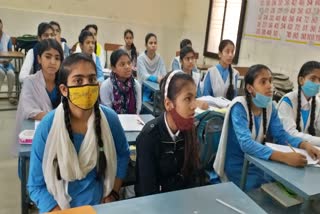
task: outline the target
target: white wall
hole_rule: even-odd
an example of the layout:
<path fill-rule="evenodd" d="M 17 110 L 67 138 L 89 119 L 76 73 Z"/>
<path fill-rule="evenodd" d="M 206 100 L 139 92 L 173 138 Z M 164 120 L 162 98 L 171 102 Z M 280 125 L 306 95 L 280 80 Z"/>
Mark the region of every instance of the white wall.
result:
<path fill-rule="evenodd" d="M 275 41 L 265 41 L 242 38 L 238 66 L 248 66 L 259 63 L 267 65 L 274 72 L 280 72 L 289 75 L 292 81 L 296 84 L 297 73 L 304 62 L 311 60 L 316 60 L 320 61 L 320 48 L 304 45 L 283 43 Z M 192 40 L 194 49 L 201 53 L 203 53 L 205 38 L 207 18 L 208 14 L 209 0 L 202 0 L 198 1 L 190 0 L 185 0 L 187 6 L 186 9 L 184 23 L 184 28 L 181 39 L 183 37 L 189 38 Z M 216 64 L 218 60 L 206 59 L 206 64 Z M 202 58 L 200 58 L 198 62 L 202 62 Z M 256 0 L 248 0 L 252 2 Z M 246 20 L 250 18 L 246 16 Z"/>
<path fill-rule="evenodd" d="M 158 37 L 158 51 L 163 57 L 168 67 L 179 45 L 179 41 L 183 28 L 184 6 L 184 0 L 160 0 L 144 0 L 126 1 L 120 0 L 116 1 L 110 0 L 48 0 L 30 0 L 26 1 L 20 0 L 0 0 L 0 16 L 4 24 L 4 29 L 10 36 L 20 36 L 24 34 L 36 34 L 38 24 L 43 21 L 49 21 L 54 20 L 60 23 L 62 30 L 62 36 L 67 39 L 69 46 L 72 46 L 77 40 L 81 29 L 87 24 L 95 23 L 99 26 L 98 40 L 102 45 L 106 42 L 123 44 L 123 33 L 125 29 L 129 28 L 133 30 L 135 34 L 135 44 L 140 51 L 145 50 L 144 41 L 145 35 L 149 32 L 154 32 Z"/>

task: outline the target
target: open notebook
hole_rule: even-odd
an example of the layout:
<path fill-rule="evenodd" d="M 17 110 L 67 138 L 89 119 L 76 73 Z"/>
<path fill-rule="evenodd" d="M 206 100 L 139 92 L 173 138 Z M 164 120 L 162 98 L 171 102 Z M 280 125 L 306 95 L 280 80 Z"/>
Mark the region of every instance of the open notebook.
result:
<path fill-rule="evenodd" d="M 292 152 L 292 150 L 289 146 L 276 144 L 272 143 L 266 143 L 266 145 L 276 151 L 285 152 Z M 315 165 L 319 164 L 319 160 L 313 160 L 310 156 L 305 150 L 297 148 L 293 148 L 296 152 L 304 155 L 305 156 L 306 156 L 308 163 L 308 165 Z M 320 151 L 320 148 L 319 147 L 315 147 L 318 148 Z"/>
<path fill-rule="evenodd" d="M 131 114 L 119 114 L 118 116 L 121 124 L 125 132 L 126 131 L 141 131 L 143 127 L 145 124 L 143 120 L 141 119 L 139 115 Z"/>
<path fill-rule="evenodd" d="M 203 96 L 196 99 L 199 100 L 207 102 L 209 106 L 213 106 L 219 108 L 227 108 L 231 102 L 231 101 L 223 97 L 217 97 L 207 96 Z"/>

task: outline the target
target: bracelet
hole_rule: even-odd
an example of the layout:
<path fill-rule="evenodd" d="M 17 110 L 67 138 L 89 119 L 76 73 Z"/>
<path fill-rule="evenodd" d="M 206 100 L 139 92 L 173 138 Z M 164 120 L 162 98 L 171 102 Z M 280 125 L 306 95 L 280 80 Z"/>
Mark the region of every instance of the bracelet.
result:
<path fill-rule="evenodd" d="M 112 190 L 110 194 L 115 200 L 116 201 L 117 201 L 121 198 L 120 197 L 119 193 L 114 190 Z"/>

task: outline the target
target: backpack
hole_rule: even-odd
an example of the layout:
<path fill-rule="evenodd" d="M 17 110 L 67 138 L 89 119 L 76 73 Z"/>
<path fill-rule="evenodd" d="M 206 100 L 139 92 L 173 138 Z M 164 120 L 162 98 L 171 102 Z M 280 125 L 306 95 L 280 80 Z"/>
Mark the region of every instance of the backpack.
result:
<path fill-rule="evenodd" d="M 217 112 L 209 110 L 199 114 L 195 117 L 198 122 L 196 126 L 197 133 L 197 137 L 199 142 L 200 152 L 200 163 L 203 168 L 207 170 L 212 170 L 212 166 L 215 158 L 219 143 L 223 125 L 224 119 L 224 114 Z"/>
<path fill-rule="evenodd" d="M 272 73 L 274 90 L 273 91 L 273 100 L 277 101 L 277 102 L 286 94 L 292 91 L 294 87 L 292 82 L 289 80 L 289 76 L 279 73 Z"/>
<path fill-rule="evenodd" d="M 17 37 L 16 40 L 16 51 L 20 51 L 24 50 L 26 54 L 30 48 L 31 50 L 38 41 L 37 36 L 31 35 L 22 35 L 24 36 Z"/>

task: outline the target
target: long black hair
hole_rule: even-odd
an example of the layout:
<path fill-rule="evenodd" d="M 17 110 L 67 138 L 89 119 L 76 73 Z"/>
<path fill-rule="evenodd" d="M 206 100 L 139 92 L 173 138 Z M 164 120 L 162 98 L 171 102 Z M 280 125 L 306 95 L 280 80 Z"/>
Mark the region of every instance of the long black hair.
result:
<path fill-rule="evenodd" d="M 46 22 L 43 22 L 38 25 L 37 35 L 40 39 L 43 33 L 44 34 L 48 29 L 52 29 L 50 30 L 54 31 L 53 27 L 51 26 L 52 25 Z"/>
<path fill-rule="evenodd" d="M 72 71 L 73 67 L 74 66 L 79 63 L 82 62 L 91 64 L 96 72 L 96 66 L 92 58 L 82 53 L 76 53 L 67 57 L 62 64 L 59 72 L 58 79 L 58 84 L 60 85 L 62 84 L 68 87 L 67 82 L 68 77 Z M 101 127 L 101 118 L 99 106 L 99 101 L 97 100 L 94 106 L 94 111 L 95 117 L 94 121 L 95 125 L 95 131 L 98 145 L 99 149 L 98 158 L 97 170 L 98 176 L 103 180 L 105 176 L 105 170 L 107 166 L 107 162 L 105 154 L 103 149 L 104 145 L 102 140 Z M 67 97 L 63 97 L 62 100 L 64 111 L 65 116 L 64 118 L 68 133 L 71 140 L 73 143 L 73 134 L 71 124 L 71 119 L 70 114 L 71 114 Z M 60 175 L 59 165 L 57 169 L 58 178 L 62 179 Z"/>
<path fill-rule="evenodd" d="M 181 171 L 186 178 L 194 173 L 200 167 L 199 158 L 199 150 L 196 135 L 195 125 L 193 128 L 189 131 L 183 131 L 182 133 L 184 137 L 185 143 L 184 160 L 183 167 Z M 189 75 L 183 72 L 179 72 L 174 75 L 171 80 L 168 87 L 167 97 L 174 103 L 178 94 L 183 90 L 186 85 L 190 84 L 195 84 L 193 78 Z M 165 86 L 169 75 L 173 72 L 169 72 L 160 82 L 160 87 L 161 99 L 164 110 L 165 109 L 164 105 L 165 97 Z"/>
<path fill-rule="evenodd" d="M 298 131 L 301 131 L 300 123 L 301 113 L 301 85 L 299 81 L 299 77 L 304 77 L 313 72 L 314 69 L 320 69 L 320 63 L 316 61 L 308 61 L 302 66 L 299 72 L 297 80 L 298 84 L 298 101 L 297 106 L 296 123 L 296 127 Z M 314 96 L 310 99 L 312 99 L 311 106 L 311 111 L 310 124 L 308 128 L 308 132 L 309 134 L 314 136 L 315 134 L 315 130 L 314 125 L 315 117 L 316 101 L 316 97 Z"/>
<path fill-rule="evenodd" d="M 230 79 L 228 90 L 227 88 L 226 98 L 230 100 L 234 99 L 235 93 L 233 82 L 233 73 L 231 65 L 231 63 L 228 68 L 229 72 L 229 81 Z M 218 49 L 220 53 L 222 53 L 225 47 L 229 44 L 230 44 L 234 47 L 235 47 L 234 43 L 230 40 L 229 40 L 225 39 L 227 40 L 222 40 L 219 45 Z"/>
<path fill-rule="evenodd" d="M 254 81 L 261 71 L 265 70 L 271 71 L 267 66 L 260 64 L 250 66 L 244 78 L 245 84 L 245 92 L 248 110 L 249 112 L 249 128 L 251 132 L 252 130 L 253 124 L 252 115 L 252 111 L 251 107 L 252 97 L 248 90 L 247 89 L 247 85 L 253 85 Z M 266 108 L 262 108 L 263 118 L 263 130 L 264 138 L 262 143 L 264 144 L 266 142 L 267 130 L 267 119 Z M 259 134 L 257 133 L 256 133 L 257 135 Z"/>
<path fill-rule="evenodd" d="M 88 24 L 88 26 L 87 24 L 83 30 L 85 30 L 89 31 L 90 28 L 93 28 L 96 32 L 97 34 L 98 32 L 98 26 L 95 24 Z M 95 49 L 94 51 L 97 55 L 97 41 L 95 41 Z M 94 36 L 93 33 L 92 35 Z"/>
<path fill-rule="evenodd" d="M 130 49 L 131 47 L 131 57 L 130 55 L 131 61 L 136 61 L 137 57 L 137 53 L 136 48 L 134 44 L 135 43 L 132 43 Z M 127 34 L 131 34 L 132 38 L 134 38 L 134 35 L 132 30 L 128 29 L 124 31 L 124 38 Z"/>
<path fill-rule="evenodd" d="M 37 53 L 39 57 L 46 51 L 53 49 L 57 51 L 58 51 L 60 58 L 60 62 L 62 63 L 64 59 L 64 56 L 62 48 L 60 44 L 54 39 L 47 39 L 40 41 L 37 47 L 38 47 L 38 51 Z M 52 107 L 55 108 L 59 105 L 61 100 L 60 99 L 56 99 L 55 102 L 52 103 Z M 55 75 L 55 84 L 58 89 L 59 86 L 57 82 L 59 73 L 59 71 L 58 70 Z M 59 89 L 58 92 L 58 97 L 62 96 L 61 95 Z M 41 65 L 40 66 L 41 68 Z"/>

